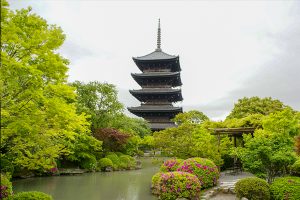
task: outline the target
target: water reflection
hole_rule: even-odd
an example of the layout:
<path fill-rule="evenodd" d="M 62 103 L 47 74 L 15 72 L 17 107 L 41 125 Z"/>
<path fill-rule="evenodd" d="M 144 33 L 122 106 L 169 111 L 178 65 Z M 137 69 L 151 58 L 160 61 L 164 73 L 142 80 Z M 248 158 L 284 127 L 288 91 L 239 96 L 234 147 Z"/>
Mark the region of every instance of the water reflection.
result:
<path fill-rule="evenodd" d="M 27 191 L 41 191 L 52 195 L 55 200 L 155 200 L 156 198 L 150 194 L 151 177 L 158 171 L 158 167 L 152 164 L 150 159 L 142 159 L 143 167 L 141 170 L 124 171 L 105 173 L 99 172 L 73 176 L 47 177 L 42 177 L 13 181 L 14 192 Z"/>

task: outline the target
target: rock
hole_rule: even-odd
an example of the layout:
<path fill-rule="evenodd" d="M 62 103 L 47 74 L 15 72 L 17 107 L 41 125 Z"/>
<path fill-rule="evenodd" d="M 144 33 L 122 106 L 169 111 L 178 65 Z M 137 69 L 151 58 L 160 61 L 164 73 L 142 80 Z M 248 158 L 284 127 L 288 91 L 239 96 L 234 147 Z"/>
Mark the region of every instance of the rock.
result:
<path fill-rule="evenodd" d="M 113 170 L 113 168 L 111 167 L 106 167 L 105 170 L 107 172 L 112 172 Z"/>

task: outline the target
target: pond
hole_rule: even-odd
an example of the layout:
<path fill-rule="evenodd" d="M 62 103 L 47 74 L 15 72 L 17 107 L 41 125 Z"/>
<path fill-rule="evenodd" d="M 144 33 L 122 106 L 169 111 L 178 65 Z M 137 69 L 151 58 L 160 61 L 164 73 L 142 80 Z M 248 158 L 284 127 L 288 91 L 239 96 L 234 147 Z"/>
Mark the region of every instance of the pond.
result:
<path fill-rule="evenodd" d="M 74 176 L 63 176 L 41 177 L 17 180 L 13 182 L 14 191 L 15 193 L 23 191 L 41 191 L 52 195 L 55 200 L 154 200 L 158 199 L 152 195 L 150 190 L 151 178 L 159 169 L 158 165 L 154 165 L 151 158 L 142 158 L 142 169 L 138 170 L 125 171 L 88 173 Z"/>

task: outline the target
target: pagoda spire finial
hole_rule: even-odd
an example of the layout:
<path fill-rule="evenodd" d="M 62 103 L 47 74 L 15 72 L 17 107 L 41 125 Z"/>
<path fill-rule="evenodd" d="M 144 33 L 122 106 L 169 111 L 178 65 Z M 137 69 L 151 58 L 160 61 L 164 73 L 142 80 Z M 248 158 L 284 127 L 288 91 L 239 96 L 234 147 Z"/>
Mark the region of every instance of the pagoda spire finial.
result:
<path fill-rule="evenodd" d="M 161 51 L 161 34 L 160 21 L 160 17 L 158 21 L 158 25 L 157 40 L 157 46 L 156 51 Z"/>

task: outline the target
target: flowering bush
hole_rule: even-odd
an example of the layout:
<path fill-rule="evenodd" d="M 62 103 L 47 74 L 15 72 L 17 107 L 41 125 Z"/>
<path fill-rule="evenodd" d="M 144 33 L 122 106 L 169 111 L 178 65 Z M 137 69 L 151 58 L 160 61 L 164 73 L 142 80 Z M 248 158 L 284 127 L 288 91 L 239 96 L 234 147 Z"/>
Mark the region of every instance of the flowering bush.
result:
<path fill-rule="evenodd" d="M 217 167 L 211 160 L 203 158 L 199 158 L 195 157 L 197 158 L 190 158 L 186 160 L 183 161 L 179 166 L 177 170 L 178 171 L 187 172 L 193 174 L 197 176 L 201 184 L 202 189 L 203 188 L 208 188 L 213 186 L 216 185 L 220 175 Z"/>
<path fill-rule="evenodd" d="M 300 177 L 296 177 L 290 176 L 292 177 L 288 177 L 276 178 L 272 184 L 271 183 L 270 190 L 271 194 L 271 198 L 275 200 L 283 200 L 281 199 L 288 200 L 299 200 L 300 198 Z"/>
<path fill-rule="evenodd" d="M 245 178 L 238 181 L 235 185 L 235 192 L 237 193 L 237 197 L 240 198 L 244 197 L 250 200 L 269 200 L 270 198 L 270 188 L 268 183 L 264 180 L 260 178 L 254 177 L 248 177 L 250 178 Z"/>
<path fill-rule="evenodd" d="M 161 198 L 159 199 L 167 200 L 171 200 L 179 198 L 198 199 L 200 199 L 200 192 L 201 186 L 200 182 L 196 176 L 189 173 L 183 172 L 169 172 L 163 173 L 159 172 L 152 177 L 152 193 L 159 196 Z"/>
<path fill-rule="evenodd" d="M 178 167 L 182 162 L 183 161 L 182 159 L 178 159 L 174 158 L 175 159 L 171 159 L 167 160 L 161 165 L 160 170 L 162 172 L 169 172 L 176 171 Z"/>
<path fill-rule="evenodd" d="M 0 176 L 1 183 L 0 186 L 0 199 L 5 199 L 9 198 L 12 194 L 13 193 L 12 190 L 12 184 L 7 176 L 6 176 L 2 174 Z"/>

